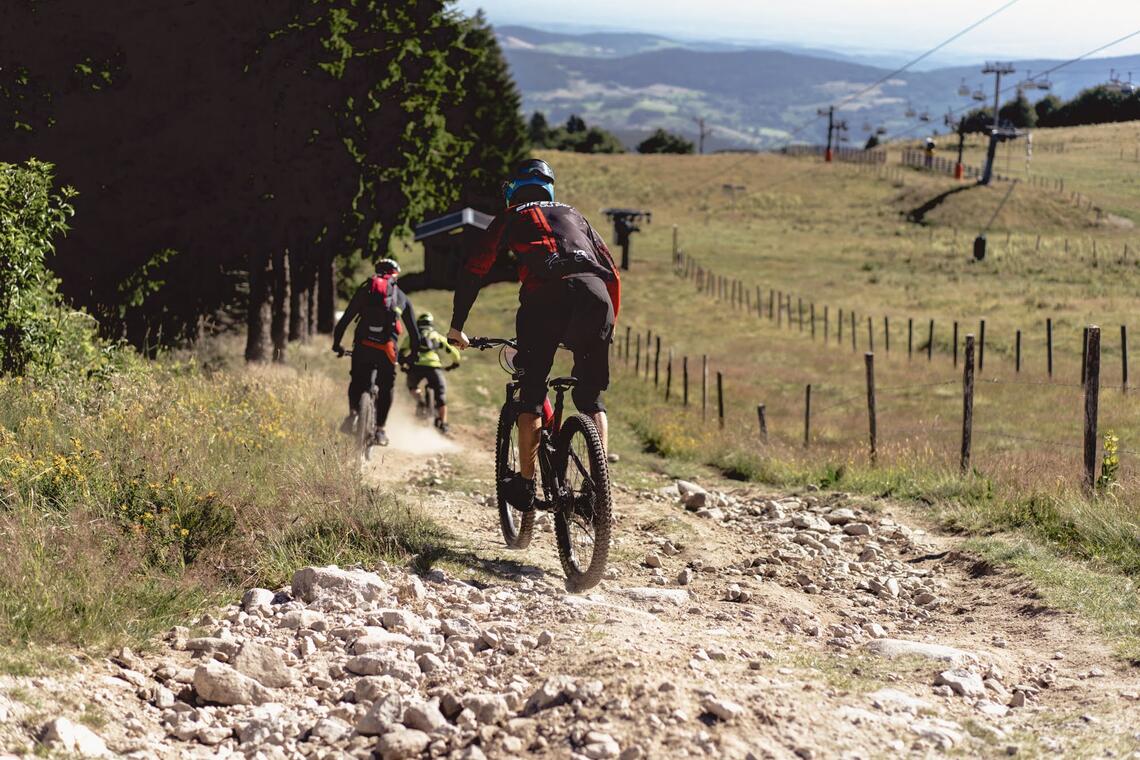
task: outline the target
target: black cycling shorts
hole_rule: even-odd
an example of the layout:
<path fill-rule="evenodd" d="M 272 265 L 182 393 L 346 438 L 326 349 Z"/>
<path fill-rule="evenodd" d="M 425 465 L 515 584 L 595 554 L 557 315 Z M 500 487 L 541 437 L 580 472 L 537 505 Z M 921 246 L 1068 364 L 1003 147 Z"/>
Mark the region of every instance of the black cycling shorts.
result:
<path fill-rule="evenodd" d="M 571 394 L 576 407 L 581 413 L 590 414 L 606 411 L 600 395 L 609 385 L 609 347 L 614 327 L 614 309 L 604 282 L 600 277 L 589 275 L 572 277 L 547 284 L 523 296 L 515 319 L 519 351 L 514 364 L 520 372 L 520 412 L 541 413 L 547 390 L 546 384 L 559 344 L 565 344 L 575 356 L 572 374 L 578 381 Z"/>
<path fill-rule="evenodd" d="M 427 385 L 433 392 L 435 396 L 435 403 L 437 407 L 446 405 L 446 387 L 443 370 L 439 368 L 416 366 L 412 366 L 407 373 L 407 389 L 414 391 L 422 382 L 426 381 Z"/>

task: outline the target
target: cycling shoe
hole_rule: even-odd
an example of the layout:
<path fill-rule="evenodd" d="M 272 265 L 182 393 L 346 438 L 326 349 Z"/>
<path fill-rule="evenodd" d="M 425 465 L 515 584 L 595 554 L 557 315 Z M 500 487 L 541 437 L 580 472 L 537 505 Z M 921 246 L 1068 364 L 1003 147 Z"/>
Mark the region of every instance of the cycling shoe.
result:
<path fill-rule="evenodd" d="M 505 501 L 517 510 L 524 512 L 534 511 L 535 506 L 535 499 L 536 489 L 534 480 L 526 479 L 518 473 L 513 473 L 501 480 L 501 492 Z"/>

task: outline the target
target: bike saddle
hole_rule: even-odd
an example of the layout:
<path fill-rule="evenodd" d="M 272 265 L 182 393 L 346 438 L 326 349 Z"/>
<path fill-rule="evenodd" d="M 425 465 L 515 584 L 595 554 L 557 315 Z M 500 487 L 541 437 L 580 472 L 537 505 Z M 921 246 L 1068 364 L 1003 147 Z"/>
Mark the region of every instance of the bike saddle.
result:
<path fill-rule="evenodd" d="M 550 379 L 548 382 L 549 387 L 561 391 L 565 391 L 574 387 L 577 382 L 577 378 L 569 376 Z"/>

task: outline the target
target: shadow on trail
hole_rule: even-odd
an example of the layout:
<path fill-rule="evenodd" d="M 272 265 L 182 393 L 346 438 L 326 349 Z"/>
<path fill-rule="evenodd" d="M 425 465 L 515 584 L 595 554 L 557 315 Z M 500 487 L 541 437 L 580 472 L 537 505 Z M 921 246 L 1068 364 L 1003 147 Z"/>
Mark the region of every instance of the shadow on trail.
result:
<path fill-rule="evenodd" d="M 426 574 L 439 563 L 446 563 L 463 566 L 504 580 L 517 581 L 529 578 L 533 579 L 545 577 L 546 571 L 538 567 L 513 560 L 491 559 L 479 556 L 473 552 L 442 545 L 438 545 L 422 551 L 414 557 L 412 567 L 417 574 Z"/>
<path fill-rule="evenodd" d="M 905 213 L 905 218 L 910 222 L 922 225 L 926 224 L 925 218 L 927 214 L 939 206 L 949 197 L 955 194 L 979 187 L 977 184 L 969 184 L 950 189 L 935 196 L 921 205 Z"/>

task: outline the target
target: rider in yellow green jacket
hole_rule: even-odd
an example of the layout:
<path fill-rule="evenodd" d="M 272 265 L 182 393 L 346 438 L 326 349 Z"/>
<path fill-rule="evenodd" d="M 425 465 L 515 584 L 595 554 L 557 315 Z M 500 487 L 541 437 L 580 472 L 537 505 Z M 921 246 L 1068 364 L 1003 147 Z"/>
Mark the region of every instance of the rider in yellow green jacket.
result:
<path fill-rule="evenodd" d="M 443 373 L 458 368 L 460 361 L 460 351 L 448 342 L 445 336 L 435 330 L 433 316 L 430 312 L 420 314 L 416 322 L 419 334 L 419 351 L 413 359 L 410 344 L 412 339 L 409 334 L 400 350 L 400 361 L 407 373 L 407 387 L 422 409 L 427 404 L 420 386 L 424 381 L 433 392 L 435 400 L 435 425 L 443 434 L 449 431 L 446 404 L 446 386 Z M 441 351 L 446 353 L 453 361 L 445 368 L 440 356 Z"/>

